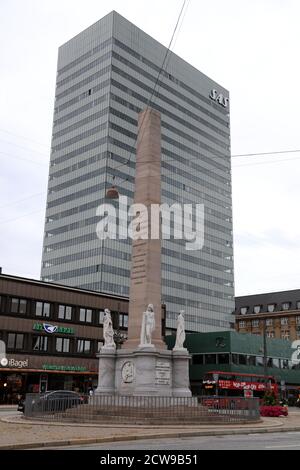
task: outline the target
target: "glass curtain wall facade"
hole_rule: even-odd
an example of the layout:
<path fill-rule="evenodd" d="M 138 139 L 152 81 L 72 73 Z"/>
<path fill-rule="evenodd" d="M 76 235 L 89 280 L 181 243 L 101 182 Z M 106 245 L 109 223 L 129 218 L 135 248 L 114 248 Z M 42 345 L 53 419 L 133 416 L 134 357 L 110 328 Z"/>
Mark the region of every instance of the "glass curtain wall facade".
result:
<path fill-rule="evenodd" d="M 114 175 L 120 194 L 128 197 L 129 205 L 133 199 L 135 167 L 135 152 L 138 113 L 145 108 L 152 93 L 167 49 L 114 11 L 62 46 L 59 51 L 51 155 L 41 276 L 42 280 L 110 293 L 129 295 L 131 240 L 99 240 L 96 235 L 96 226 L 100 219 L 96 214 L 96 208 L 106 201 L 105 192 L 112 184 Z M 162 123 L 162 202 L 169 204 L 180 203 L 204 204 L 205 218 L 205 243 L 201 251 L 186 251 L 185 240 L 164 240 L 162 244 L 162 297 L 167 309 L 166 327 L 174 328 L 179 310 L 185 310 L 186 329 L 193 331 L 215 331 L 229 329 L 234 305 L 230 137 L 228 91 L 172 53 L 168 56 L 167 64 L 158 81 L 151 106 L 161 113 Z"/>

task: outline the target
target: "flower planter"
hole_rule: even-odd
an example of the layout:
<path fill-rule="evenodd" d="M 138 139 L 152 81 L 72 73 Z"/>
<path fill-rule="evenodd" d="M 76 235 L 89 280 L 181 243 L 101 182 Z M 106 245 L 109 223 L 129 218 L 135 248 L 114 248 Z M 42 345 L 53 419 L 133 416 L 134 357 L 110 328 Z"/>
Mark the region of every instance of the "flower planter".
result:
<path fill-rule="evenodd" d="M 272 417 L 287 416 L 288 414 L 288 408 L 284 406 L 274 405 L 276 406 L 269 406 L 265 405 L 260 407 L 260 415 L 264 417 Z"/>

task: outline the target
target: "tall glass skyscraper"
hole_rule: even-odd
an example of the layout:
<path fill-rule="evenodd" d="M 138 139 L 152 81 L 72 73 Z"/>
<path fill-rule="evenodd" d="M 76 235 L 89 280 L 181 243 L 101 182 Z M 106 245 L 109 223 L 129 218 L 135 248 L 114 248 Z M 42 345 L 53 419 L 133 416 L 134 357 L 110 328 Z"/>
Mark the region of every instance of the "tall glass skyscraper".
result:
<path fill-rule="evenodd" d="M 96 233 L 97 218 L 95 209 L 104 202 L 106 189 L 111 186 L 113 176 L 121 194 L 127 196 L 130 204 L 133 197 L 135 169 L 135 148 L 137 133 L 137 116 L 146 106 L 155 86 L 167 49 L 114 11 L 62 46 L 59 51 L 50 167 L 41 276 L 43 280 L 105 292 L 129 295 L 131 240 L 98 240 Z M 162 201 L 170 205 L 176 203 L 203 203 L 205 208 L 205 240 L 203 249 L 198 251 L 186 251 L 185 240 L 164 240 L 162 248 L 162 296 L 167 312 L 167 327 L 174 327 L 179 310 L 185 310 L 186 329 L 193 331 L 212 331 L 229 329 L 234 305 L 230 137 L 229 92 L 171 52 L 158 81 L 151 106 L 161 113 L 162 125 Z"/>

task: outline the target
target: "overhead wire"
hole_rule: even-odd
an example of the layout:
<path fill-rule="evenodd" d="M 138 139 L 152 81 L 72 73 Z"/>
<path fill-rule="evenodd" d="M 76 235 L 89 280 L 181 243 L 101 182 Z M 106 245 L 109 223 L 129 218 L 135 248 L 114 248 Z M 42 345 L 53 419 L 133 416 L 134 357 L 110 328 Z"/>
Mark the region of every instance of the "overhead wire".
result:
<path fill-rule="evenodd" d="M 158 84 L 159 84 L 160 77 L 163 71 L 169 54 L 172 46 L 173 41 L 179 26 L 180 21 L 186 6 L 189 0 L 184 0 L 183 4 L 178 17 L 167 49 L 161 66 L 158 73 L 154 86 L 146 104 L 145 110 L 149 109 L 150 104 L 153 104 L 154 102 L 153 98 Z M 136 145 L 139 137 L 139 133 L 142 128 L 143 132 L 141 138 L 143 137 L 145 130 L 143 126 L 146 115 L 145 113 L 142 120 L 140 127 L 135 140 L 134 146 Z M 130 156 L 126 162 L 111 169 L 114 171 L 124 166 L 129 164 L 134 153 L 135 152 L 131 152 Z M 126 181 L 126 178 L 120 181 Z M 114 175 L 113 180 L 114 182 L 115 177 Z"/>
<path fill-rule="evenodd" d="M 6 152 L 0 151 L 0 156 L 3 155 L 19 160 L 31 163 L 42 166 L 48 166 L 48 164 L 43 162 L 40 162 L 29 159 L 22 157 L 11 154 Z"/>
<path fill-rule="evenodd" d="M 7 141 L 3 139 L 0 139 L 0 142 L 2 142 L 9 145 L 12 145 L 21 149 L 27 151 L 41 155 L 45 157 L 48 157 L 48 155 L 40 152 L 40 151 L 35 150 L 27 147 L 22 146 L 13 142 Z"/>
<path fill-rule="evenodd" d="M 48 149 L 48 145 L 36 141 L 27 137 L 23 136 L 19 134 L 14 133 L 10 131 L 0 128 L 0 132 L 8 134 L 21 139 L 26 140 L 40 146 L 47 147 Z"/>
<path fill-rule="evenodd" d="M 0 206 L 0 210 L 1 209 L 15 205 L 21 204 L 23 202 L 46 193 L 46 191 L 42 191 L 42 192 L 37 193 L 24 197 L 23 198 L 9 203 L 4 205 Z"/>
<path fill-rule="evenodd" d="M 11 219 L 0 221 L 0 225 L 3 225 L 7 223 L 10 223 L 22 218 L 27 217 L 34 214 L 39 213 L 43 211 L 44 211 L 44 207 L 43 209 L 39 209 L 26 214 L 21 215 Z"/>

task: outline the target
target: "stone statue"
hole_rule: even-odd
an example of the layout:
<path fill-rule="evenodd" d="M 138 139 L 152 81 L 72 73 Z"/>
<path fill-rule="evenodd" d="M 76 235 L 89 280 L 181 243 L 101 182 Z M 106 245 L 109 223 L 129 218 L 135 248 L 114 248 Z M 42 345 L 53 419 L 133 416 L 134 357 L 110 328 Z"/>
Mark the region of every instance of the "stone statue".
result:
<path fill-rule="evenodd" d="M 141 332 L 140 346 L 153 346 L 151 342 L 152 336 L 152 334 L 155 329 L 155 318 L 154 309 L 152 304 L 149 304 L 147 308 L 146 312 L 143 313 L 143 316 Z"/>
<path fill-rule="evenodd" d="M 103 328 L 104 348 L 116 348 L 116 345 L 114 341 L 114 333 L 111 316 L 111 313 L 109 309 L 105 309 L 104 314 Z"/>
<path fill-rule="evenodd" d="M 181 310 L 177 318 L 177 324 L 176 341 L 175 345 L 173 349 L 176 350 L 181 350 L 185 349 L 183 346 L 186 338 L 185 331 L 184 311 L 185 310 Z"/>

